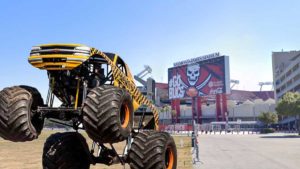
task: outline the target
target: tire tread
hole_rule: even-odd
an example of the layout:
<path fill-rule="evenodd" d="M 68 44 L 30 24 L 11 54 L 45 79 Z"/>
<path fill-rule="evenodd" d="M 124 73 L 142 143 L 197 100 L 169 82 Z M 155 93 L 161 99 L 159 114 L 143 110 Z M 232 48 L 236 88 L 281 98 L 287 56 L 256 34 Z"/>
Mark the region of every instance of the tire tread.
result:
<path fill-rule="evenodd" d="M 43 104 L 42 98 L 38 91 L 34 88 L 27 86 L 13 86 L 15 87 L 4 88 L 0 93 L 0 136 L 5 139 L 10 141 L 19 142 L 30 141 L 37 138 L 41 131 L 41 129 L 37 128 L 30 123 L 32 122 L 28 122 L 29 116 L 31 116 L 31 107 L 33 106 L 37 107 L 39 105 Z"/>
<path fill-rule="evenodd" d="M 121 131 L 122 129 L 118 127 L 119 123 L 118 115 L 119 109 L 119 105 L 124 94 L 128 94 L 123 89 L 109 85 L 104 85 L 95 88 L 90 91 L 84 104 L 83 109 L 83 123 L 86 130 L 90 138 L 95 141 L 103 143 L 114 143 L 122 141 L 126 139 L 130 133 L 130 131 Z"/>

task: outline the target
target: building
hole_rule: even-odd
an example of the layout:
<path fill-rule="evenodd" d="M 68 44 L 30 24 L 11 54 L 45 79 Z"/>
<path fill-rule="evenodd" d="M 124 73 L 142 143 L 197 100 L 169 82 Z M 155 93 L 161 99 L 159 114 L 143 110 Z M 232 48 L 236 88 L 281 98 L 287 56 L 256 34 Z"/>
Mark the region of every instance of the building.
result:
<path fill-rule="evenodd" d="M 300 70 L 299 66 L 300 62 L 300 51 L 283 51 L 279 52 L 273 52 L 272 55 L 273 77 L 275 93 L 275 100 L 277 101 L 281 98 L 282 98 L 285 93 L 290 92 L 300 92 Z M 289 129 L 296 128 L 296 122 L 295 117 L 285 117 L 278 123 L 280 124 L 285 128 Z"/>
<path fill-rule="evenodd" d="M 263 112 L 269 111 L 274 112 L 275 108 L 274 91 L 252 91 L 236 90 L 232 90 L 230 94 L 227 95 L 227 116 L 229 121 L 257 121 L 257 117 Z M 216 118 L 217 107 L 216 102 L 208 99 L 209 100 L 202 101 L 201 118 L 201 123 L 203 124 L 212 122 L 217 121 Z M 179 123 L 191 123 L 192 119 L 192 104 L 191 99 L 182 99 L 180 106 L 180 112 Z M 170 105 L 170 101 L 168 98 L 168 85 L 163 83 L 156 83 L 157 100 L 159 100 L 162 105 Z M 160 120 L 161 124 L 168 124 L 172 123 L 172 112 L 170 106 L 168 109 L 160 113 Z"/>
<path fill-rule="evenodd" d="M 300 51 L 283 51 L 279 52 L 273 52 L 272 55 L 273 76 L 274 87 L 275 91 L 275 100 L 277 101 L 286 93 L 290 91 L 295 92 L 295 91 L 299 91 L 300 93 L 300 71 L 299 67 L 300 61 Z"/>

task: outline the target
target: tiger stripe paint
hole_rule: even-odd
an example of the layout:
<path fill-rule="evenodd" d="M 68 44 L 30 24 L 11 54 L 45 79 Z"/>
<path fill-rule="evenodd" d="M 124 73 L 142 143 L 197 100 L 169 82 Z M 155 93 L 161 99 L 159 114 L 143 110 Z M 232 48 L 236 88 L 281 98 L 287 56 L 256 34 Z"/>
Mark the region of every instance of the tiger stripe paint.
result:
<path fill-rule="evenodd" d="M 157 108 L 140 92 L 137 88 L 133 81 L 128 78 L 116 65 L 105 53 L 94 48 L 91 48 L 91 55 L 98 55 L 104 58 L 111 67 L 113 74 L 115 80 L 117 81 L 118 87 L 121 86 L 125 88 L 132 96 L 135 101 L 139 104 L 148 106 L 153 113 L 154 118 L 155 122 L 155 129 L 158 130 L 159 130 L 159 113 Z"/>
<path fill-rule="evenodd" d="M 33 49 L 29 58 L 28 59 L 29 63 L 36 67 L 41 69 L 52 70 L 71 70 L 75 68 L 83 63 L 91 57 L 91 56 L 98 55 L 106 61 L 111 67 L 112 72 L 114 80 L 114 86 L 120 87 L 125 89 L 132 95 L 133 101 L 134 110 L 138 109 L 139 105 L 144 105 L 148 107 L 153 113 L 154 118 L 155 122 L 155 129 L 159 131 L 159 115 L 158 110 L 155 105 L 153 105 L 151 101 L 140 92 L 137 88 L 134 82 L 133 77 L 127 64 L 125 64 L 126 74 L 119 68 L 116 63 L 119 56 L 115 54 L 112 58 L 106 55 L 105 53 L 94 48 L 91 48 L 87 46 L 78 44 L 47 44 L 34 47 L 38 49 Z M 58 51 L 65 50 L 64 47 L 85 47 L 85 49 L 80 48 L 74 50 L 73 54 L 55 53 L 56 52 L 49 54 L 45 53 L 44 47 L 57 49 Z M 48 59 L 65 59 L 65 63 L 59 60 L 54 62 Z M 80 54 L 75 55 L 77 50 L 81 50 Z M 88 49 L 89 54 L 86 55 Z"/>

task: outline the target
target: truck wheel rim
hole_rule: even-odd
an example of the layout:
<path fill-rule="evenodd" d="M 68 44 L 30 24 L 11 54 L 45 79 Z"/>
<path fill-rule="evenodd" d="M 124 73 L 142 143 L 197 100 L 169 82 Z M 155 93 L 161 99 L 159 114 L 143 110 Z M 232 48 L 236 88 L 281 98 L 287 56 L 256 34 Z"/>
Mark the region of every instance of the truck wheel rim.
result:
<path fill-rule="evenodd" d="M 123 104 L 121 107 L 120 115 L 120 119 L 122 128 L 127 128 L 128 125 L 130 120 L 130 110 L 127 104 Z"/>
<path fill-rule="evenodd" d="M 173 151 L 171 147 L 168 147 L 166 151 L 165 164 L 167 169 L 172 169 L 174 164 L 174 156 Z"/>

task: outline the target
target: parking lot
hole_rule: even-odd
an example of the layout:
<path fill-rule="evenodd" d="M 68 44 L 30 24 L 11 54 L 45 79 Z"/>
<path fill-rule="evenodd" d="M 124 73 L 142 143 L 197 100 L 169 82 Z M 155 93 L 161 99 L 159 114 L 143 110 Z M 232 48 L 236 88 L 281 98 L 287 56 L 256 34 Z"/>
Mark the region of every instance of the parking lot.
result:
<path fill-rule="evenodd" d="M 252 135 L 199 135 L 200 160 L 201 162 L 194 168 L 213 169 L 298 169 L 300 165 L 300 137 L 294 134 L 277 134 L 261 135 L 256 134 Z"/>

